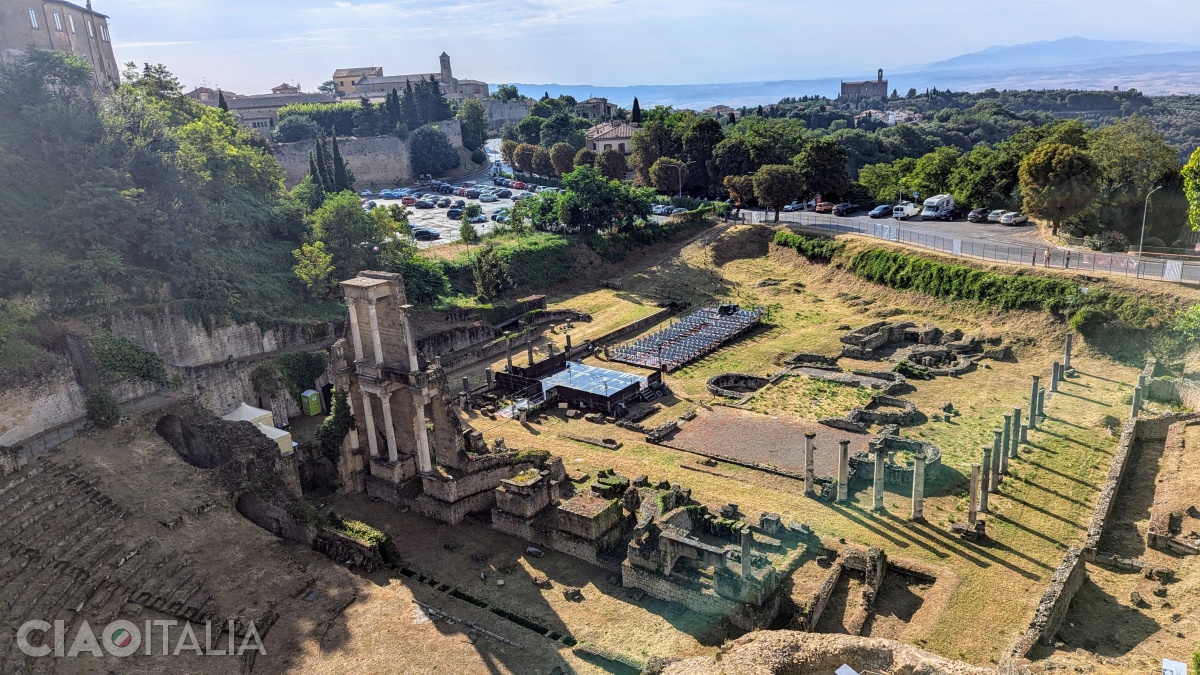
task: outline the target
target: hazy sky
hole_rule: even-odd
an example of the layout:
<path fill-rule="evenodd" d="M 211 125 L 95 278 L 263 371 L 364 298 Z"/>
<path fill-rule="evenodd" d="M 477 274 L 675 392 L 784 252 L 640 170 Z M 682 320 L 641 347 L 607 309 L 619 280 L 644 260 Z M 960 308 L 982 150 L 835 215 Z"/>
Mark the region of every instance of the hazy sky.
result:
<path fill-rule="evenodd" d="M 1055 39 L 1074 35 L 1095 38 L 1197 43 L 1195 26 L 1200 25 L 1200 2 L 1185 0 L 1007 0 L 1003 2 L 911 0 L 639 0 L 94 0 L 95 10 L 109 14 L 118 61 L 164 62 L 189 87 L 205 83 L 240 93 L 261 93 L 285 80 L 313 90 L 339 67 L 382 65 L 388 75 L 436 71 L 442 50 L 452 55 L 455 76 L 488 81 L 610 85 L 719 83 L 821 77 L 869 78 L 879 66 L 890 71 L 1003 44 Z"/>

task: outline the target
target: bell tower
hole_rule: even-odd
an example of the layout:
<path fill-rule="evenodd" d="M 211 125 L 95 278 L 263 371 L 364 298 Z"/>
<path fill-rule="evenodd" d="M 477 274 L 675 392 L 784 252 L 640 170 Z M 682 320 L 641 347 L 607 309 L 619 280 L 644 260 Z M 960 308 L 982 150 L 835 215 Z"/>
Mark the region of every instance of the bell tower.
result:
<path fill-rule="evenodd" d="M 879 68 L 877 75 L 877 82 L 883 83 L 883 68 Z M 443 61 L 446 64 L 448 64 L 448 59 Z M 443 68 L 448 68 L 448 65 L 443 65 Z"/>
<path fill-rule="evenodd" d="M 443 85 L 453 84 L 454 82 L 452 74 L 450 56 L 444 52 L 440 56 L 440 80 Z"/>

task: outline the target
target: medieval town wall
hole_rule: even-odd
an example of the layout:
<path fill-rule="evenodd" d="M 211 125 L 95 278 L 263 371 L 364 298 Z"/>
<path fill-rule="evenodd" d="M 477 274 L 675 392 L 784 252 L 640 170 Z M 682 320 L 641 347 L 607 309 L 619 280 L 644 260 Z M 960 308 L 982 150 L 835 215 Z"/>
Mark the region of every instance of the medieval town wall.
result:
<path fill-rule="evenodd" d="M 365 138 L 350 137 L 338 138 L 339 151 L 356 179 L 355 188 L 392 187 L 415 179 L 410 160 L 411 147 L 409 139 L 400 139 L 391 135 Z M 284 171 L 286 186 L 295 186 L 309 173 L 309 156 L 315 146 L 314 140 L 274 145 L 273 152 Z M 463 147 L 460 123 L 456 120 L 445 120 L 434 124 L 438 129 L 446 134 L 452 147 L 462 156 L 466 153 Z"/>

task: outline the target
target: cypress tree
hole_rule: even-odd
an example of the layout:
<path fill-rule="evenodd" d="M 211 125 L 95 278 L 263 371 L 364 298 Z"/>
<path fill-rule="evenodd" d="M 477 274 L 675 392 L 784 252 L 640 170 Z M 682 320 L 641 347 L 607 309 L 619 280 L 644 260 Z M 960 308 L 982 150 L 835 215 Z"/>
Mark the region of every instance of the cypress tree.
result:
<path fill-rule="evenodd" d="M 409 129 L 415 129 L 421 126 L 421 122 L 414 92 L 411 81 L 406 81 L 406 88 L 402 102 L 402 108 L 403 120 Z"/>
<path fill-rule="evenodd" d="M 757 108 L 756 115 L 760 117 L 764 117 L 764 110 L 761 104 Z"/>
<path fill-rule="evenodd" d="M 226 101 L 223 95 L 223 92 L 219 91 L 218 107 L 223 111 L 228 111 L 228 106 Z"/>
<path fill-rule="evenodd" d="M 635 97 L 633 103 L 631 115 L 633 125 L 640 125 L 642 121 L 642 113 L 639 101 L 637 97 Z"/>
<path fill-rule="evenodd" d="M 326 150 L 326 138 L 322 133 L 318 138 L 315 150 L 316 167 L 320 183 L 324 191 L 328 193 L 335 192 L 332 179 L 332 173 L 330 170 L 328 156 Z"/>
<path fill-rule="evenodd" d="M 323 181 L 318 168 L 314 152 L 310 151 L 309 164 L 310 164 L 309 171 L 309 175 L 318 186 L 323 185 Z"/>
<path fill-rule="evenodd" d="M 728 122 L 731 126 L 732 125 L 736 123 L 736 118 L 734 112 L 731 111 L 728 115 Z"/>
<path fill-rule="evenodd" d="M 332 152 L 332 164 L 334 192 L 340 192 L 348 189 L 351 187 L 347 169 L 339 150 L 338 142 L 335 128 L 333 131 Z"/>

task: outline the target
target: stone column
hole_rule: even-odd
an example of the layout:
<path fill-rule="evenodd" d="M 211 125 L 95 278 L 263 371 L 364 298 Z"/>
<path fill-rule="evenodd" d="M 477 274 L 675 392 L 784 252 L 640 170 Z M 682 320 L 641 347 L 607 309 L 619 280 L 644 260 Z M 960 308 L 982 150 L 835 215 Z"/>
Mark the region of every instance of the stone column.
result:
<path fill-rule="evenodd" d="M 1022 424 L 1020 432 L 1020 443 L 1028 443 L 1028 432 L 1030 428 L 1027 424 Z"/>
<path fill-rule="evenodd" d="M 1032 431 L 1037 429 L 1036 415 L 1037 405 L 1037 394 L 1039 387 L 1040 378 L 1037 374 L 1032 377 L 1032 386 L 1030 398 L 1030 403 L 1028 421 L 1028 426 Z"/>
<path fill-rule="evenodd" d="M 1050 388 L 1050 392 L 1057 392 L 1058 388 L 1060 373 L 1060 366 L 1058 362 L 1054 362 L 1052 370 L 1052 376 Z"/>
<path fill-rule="evenodd" d="M 490 388 L 493 382 L 493 372 L 491 368 L 485 368 L 485 381 L 489 388 Z"/>
<path fill-rule="evenodd" d="M 504 333 L 505 339 L 505 349 L 508 372 L 509 374 L 513 374 L 513 366 L 511 350 L 511 335 L 508 331 Z"/>
<path fill-rule="evenodd" d="M 1022 418 L 1022 408 L 1014 408 L 1010 452 L 1010 459 L 1016 459 L 1019 455 L 1019 444 L 1021 440 Z"/>
<path fill-rule="evenodd" d="M 884 498 L 885 468 L 884 461 L 887 454 L 880 443 L 875 448 L 874 478 L 873 489 L 873 510 L 880 511 L 884 510 Z"/>
<path fill-rule="evenodd" d="M 805 488 L 805 496 L 815 496 L 814 455 L 814 447 L 813 443 L 816 435 L 813 431 L 804 434 Z"/>
<path fill-rule="evenodd" d="M 572 339 L 569 333 L 565 337 L 565 348 L 567 355 L 569 361 L 571 357 L 572 345 Z"/>
<path fill-rule="evenodd" d="M 384 392 L 381 397 L 383 416 L 389 461 L 393 463 L 398 462 L 398 450 L 390 404 L 391 392 Z"/>
<path fill-rule="evenodd" d="M 347 301 L 351 331 L 352 342 L 354 350 L 354 361 L 361 361 L 364 357 L 361 336 L 358 322 L 356 309 L 357 301 L 349 297 Z"/>
<path fill-rule="evenodd" d="M 1070 369 L 1071 367 L 1070 363 L 1072 351 L 1072 345 L 1073 333 L 1068 332 L 1066 336 L 1066 341 L 1063 365 L 1064 376 L 1065 378 L 1065 371 Z"/>
<path fill-rule="evenodd" d="M 1044 408 L 1046 396 L 1046 388 L 1040 388 L 1038 394 L 1038 399 L 1037 404 L 1038 416 L 1044 420 L 1046 416 Z"/>
<path fill-rule="evenodd" d="M 994 476 L 991 471 L 992 455 L 990 446 L 983 446 L 983 456 L 981 466 L 981 482 L 979 492 L 979 511 L 984 513 L 989 512 L 988 505 L 989 494 L 994 488 Z"/>
<path fill-rule="evenodd" d="M 528 365 L 532 366 L 534 362 L 534 346 L 531 341 L 527 346 Z"/>
<path fill-rule="evenodd" d="M 1001 462 L 1000 474 L 1008 475 L 1008 464 L 1011 444 L 1010 440 L 1012 421 L 1012 415 L 1007 413 L 1003 415 L 1004 421 L 1000 448 Z"/>
<path fill-rule="evenodd" d="M 910 520 L 919 521 L 924 520 L 923 511 L 923 502 L 925 471 L 925 454 L 918 453 L 913 455 L 914 468 L 913 473 L 912 500 Z"/>
<path fill-rule="evenodd" d="M 999 493 L 999 485 L 1001 484 L 1003 475 L 1007 472 L 1007 453 L 1003 444 L 1003 432 L 1000 430 L 993 430 L 994 435 L 991 460 L 992 464 L 992 479 L 991 492 Z"/>
<path fill-rule="evenodd" d="M 849 463 L 849 440 L 841 440 L 839 443 L 839 458 L 838 475 L 837 502 L 844 502 L 848 501 Z"/>
<path fill-rule="evenodd" d="M 375 361 L 375 365 L 379 365 L 383 364 L 383 353 L 376 306 L 376 301 L 372 299 L 368 301 L 368 307 L 372 337 Z"/>
<path fill-rule="evenodd" d="M 373 418 L 372 402 L 369 393 L 365 391 L 361 391 L 361 397 L 364 411 L 365 423 L 365 431 L 368 441 L 369 453 L 372 458 L 377 458 L 379 454 L 377 440 L 377 433 Z"/>
<path fill-rule="evenodd" d="M 1141 387 L 1134 388 L 1131 417 L 1136 418 L 1140 415 L 1142 403 L 1142 391 Z"/>
<path fill-rule="evenodd" d="M 468 395 L 470 391 L 469 378 L 468 376 L 462 376 L 462 382 L 463 392 L 468 393 Z"/>
<path fill-rule="evenodd" d="M 742 576 L 747 578 L 752 576 L 751 551 L 752 535 L 749 527 L 745 527 L 741 532 L 741 572 Z"/>
<path fill-rule="evenodd" d="M 969 490 L 969 508 L 968 519 L 969 525 L 973 528 L 977 522 L 978 512 L 978 499 L 980 479 L 980 464 L 972 464 L 971 468 Z"/>
<path fill-rule="evenodd" d="M 432 462 L 426 420 L 423 394 L 418 393 L 413 396 L 414 413 L 413 418 L 414 434 L 417 444 L 418 469 L 421 473 L 432 471 Z"/>

